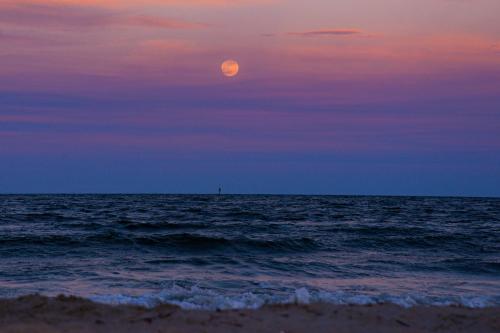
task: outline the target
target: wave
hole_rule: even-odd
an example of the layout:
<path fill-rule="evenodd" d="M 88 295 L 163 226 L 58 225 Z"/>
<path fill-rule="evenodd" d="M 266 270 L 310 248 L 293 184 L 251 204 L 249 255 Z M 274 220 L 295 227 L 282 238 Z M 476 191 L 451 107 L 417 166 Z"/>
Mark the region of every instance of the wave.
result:
<path fill-rule="evenodd" d="M 229 249 L 267 250 L 284 251 L 300 251 L 311 250 L 317 247 L 316 243 L 313 239 L 304 237 L 297 238 L 285 237 L 271 240 L 265 239 L 259 239 L 243 237 L 237 238 L 229 238 L 214 236 L 208 236 L 196 234 L 182 233 L 183 234 L 153 235 L 140 237 L 136 237 L 134 241 L 139 244 L 143 245 L 170 246 L 181 247 L 185 249 L 208 249 L 213 250 L 222 248 Z"/>
<path fill-rule="evenodd" d="M 270 220 L 268 216 L 262 213 L 254 211 L 248 210 L 234 210 L 225 214 L 224 217 L 231 218 L 237 218 L 235 219 L 246 221 L 244 220 L 260 221 L 258 220 L 264 221 L 268 221 Z"/>
<path fill-rule="evenodd" d="M 185 223 L 163 222 L 158 223 L 140 222 L 134 222 L 126 220 L 121 220 L 117 223 L 122 226 L 124 229 L 132 231 L 152 231 L 165 230 L 188 229 L 206 229 L 213 227 L 208 223 Z"/>
<path fill-rule="evenodd" d="M 42 235 L 38 236 L 34 235 L 15 235 L 17 236 L 4 237 L 0 237 L 0 243 L 4 246 L 19 246 L 17 245 L 26 246 L 27 243 L 31 246 L 51 246 L 55 245 L 60 246 L 75 246 L 81 243 L 79 240 L 74 237 L 70 237 L 63 235 Z"/>
<path fill-rule="evenodd" d="M 216 290 L 201 288 L 197 286 L 186 288 L 174 284 L 173 286 L 156 293 L 151 293 L 139 296 L 130 296 L 118 294 L 114 295 L 99 295 L 90 297 L 91 300 L 102 303 L 115 305 L 124 304 L 143 306 L 151 308 L 163 304 L 176 305 L 184 309 L 193 310 L 257 309 L 265 305 L 284 304 L 296 304 L 327 303 L 339 305 L 366 305 L 386 303 L 390 303 L 405 307 L 410 307 L 422 305 L 429 306 L 461 306 L 471 308 L 481 308 L 493 306 L 500 306 L 500 296 L 429 296 L 412 294 L 394 295 L 383 294 L 377 295 L 358 294 L 341 291 L 316 291 L 303 287 L 294 289 L 284 294 L 277 294 L 253 292 L 245 292 L 234 295 L 224 295 Z"/>
<path fill-rule="evenodd" d="M 345 244 L 359 247 L 383 249 L 395 249 L 400 248 L 404 249 L 408 248 L 425 249 L 439 248 L 440 251 L 452 249 L 456 249 L 477 251 L 479 249 L 484 249 L 485 251 L 489 251 L 488 244 L 478 244 L 478 240 L 463 234 L 437 234 L 433 235 L 429 234 L 412 235 L 411 233 L 405 234 L 402 231 L 399 235 L 394 233 L 382 235 L 374 233 L 373 235 L 365 235 L 355 238 L 350 239 L 344 242 Z"/>
<path fill-rule="evenodd" d="M 0 242 L 4 245 L 25 245 L 27 244 L 41 246 L 86 246 L 92 243 L 96 243 L 108 245 L 112 244 L 125 245 L 135 245 L 168 248 L 172 248 L 178 250 L 218 250 L 222 249 L 267 251 L 271 250 L 276 251 L 308 251 L 316 249 L 319 246 L 315 240 L 305 237 L 284 237 L 273 239 L 262 239 L 245 237 L 231 238 L 219 236 L 213 236 L 190 233 L 162 234 L 129 234 L 118 232 L 114 230 L 110 230 L 97 234 L 85 235 L 87 234 L 70 235 L 14 236 L 0 237 Z"/>
<path fill-rule="evenodd" d="M 500 261 L 496 261 L 483 259 L 482 260 L 474 259 L 465 259 L 462 258 L 458 259 L 452 259 L 444 260 L 438 264 L 440 266 L 444 266 L 448 267 L 452 270 L 457 271 L 464 273 L 470 273 L 472 268 L 475 274 L 481 273 L 486 274 L 500 274 Z"/>

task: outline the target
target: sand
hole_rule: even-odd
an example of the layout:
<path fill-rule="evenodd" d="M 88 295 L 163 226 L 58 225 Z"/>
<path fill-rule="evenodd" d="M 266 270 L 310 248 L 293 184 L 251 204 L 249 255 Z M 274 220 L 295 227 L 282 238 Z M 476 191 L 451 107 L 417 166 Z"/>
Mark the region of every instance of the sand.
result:
<path fill-rule="evenodd" d="M 421 306 L 408 309 L 389 304 L 384 304 L 369 306 L 354 306 L 323 304 L 267 306 L 257 310 L 205 311 L 193 311 L 183 310 L 175 306 L 165 305 L 152 309 L 148 309 L 132 306 L 109 306 L 74 297 L 47 298 L 40 296 L 28 296 L 17 299 L 0 300 L 0 333 L 28 332 L 32 333 L 65 332 L 77 333 L 84 332 L 122 333 L 133 332 L 157 333 L 164 332 L 237 332 L 310 333 L 333 332 L 337 333 L 378 332 L 500 332 L 500 308 L 473 309 L 458 307 L 425 307 Z"/>

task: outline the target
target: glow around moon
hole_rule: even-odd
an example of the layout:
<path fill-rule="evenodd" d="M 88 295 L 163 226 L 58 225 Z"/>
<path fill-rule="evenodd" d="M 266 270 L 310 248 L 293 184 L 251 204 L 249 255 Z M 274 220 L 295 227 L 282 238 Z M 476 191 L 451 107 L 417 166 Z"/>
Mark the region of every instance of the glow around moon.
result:
<path fill-rule="evenodd" d="M 227 60 L 223 62 L 221 66 L 222 73 L 227 77 L 233 77 L 237 75 L 239 71 L 239 65 L 237 61 L 233 60 Z"/>

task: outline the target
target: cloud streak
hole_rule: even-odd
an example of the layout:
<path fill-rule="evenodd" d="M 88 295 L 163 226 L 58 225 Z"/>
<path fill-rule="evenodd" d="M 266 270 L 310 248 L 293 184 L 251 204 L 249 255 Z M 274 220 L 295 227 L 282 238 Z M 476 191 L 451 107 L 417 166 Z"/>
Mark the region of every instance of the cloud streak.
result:
<path fill-rule="evenodd" d="M 310 37 L 331 36 L 343 36 L 358 35 L 362 33 L 360 30 L 356 29 L 322 29 L 320 30 L 315 30 L 300 32 L 288 32 L 287 35 L 292 36 Z"/>
<path fill-rule="evenodd" d="M 115 9 L 120 8 L 127 8 L 149 6 L 156 6 L 197 7 L 213 7 L 256 6 L 278 3 L 283 0 L 144 0 L 140 1 L 134 0 L 2 0 L 3 4 L 43 5 L 58 6 L 91 6 L 103 8 L 111 8 Z"/>
<path fill-rule="evenodd" d="M 98 7 L 74 5 L 20 3 L 22 4 L 7 3 L 5 4 L 0 4 L 0 24 L 4 24 L 19 26 L 54 28 L 63 28 L 72 27 L 85 28 L 111 26 L 129 26 L 166 29 L 193 29 L 207 27 L 207 24 L 186 21 L 184 20 L 147 15 L 133 15 L 125 13 L 121 13 Z"/>

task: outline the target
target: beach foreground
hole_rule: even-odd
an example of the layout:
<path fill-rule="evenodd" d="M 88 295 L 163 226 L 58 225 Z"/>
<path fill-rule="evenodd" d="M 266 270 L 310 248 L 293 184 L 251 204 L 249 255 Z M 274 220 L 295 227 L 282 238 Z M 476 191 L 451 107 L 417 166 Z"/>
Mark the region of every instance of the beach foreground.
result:
<path fill-rule="evenodd" d="M 500 308 L 473 309 L 460 307 L 415 307 L 407 309 L 391 304 L 385 304 L 369 306 L 352 306 L 327 304 L 266 306 L 258 310 L 194 311 L 185 310 L 169 305 L 164 305 L 151 309 L 132 306 L 110 306 L 75 297 L 65 297 L 49 298 L 35 295 L 0 301 L 0 333 L 26 332 L 35 333 L 60 332 L 104 332 L 108 333 L 117 332 L 257 332 L 312 332 L 316 333 L 327 332 L 500 332 Z"/>

